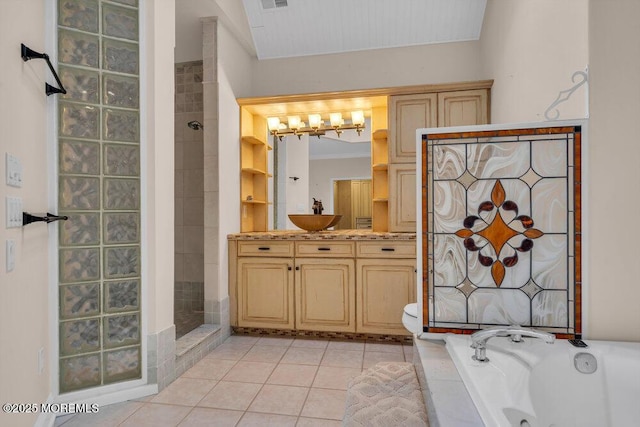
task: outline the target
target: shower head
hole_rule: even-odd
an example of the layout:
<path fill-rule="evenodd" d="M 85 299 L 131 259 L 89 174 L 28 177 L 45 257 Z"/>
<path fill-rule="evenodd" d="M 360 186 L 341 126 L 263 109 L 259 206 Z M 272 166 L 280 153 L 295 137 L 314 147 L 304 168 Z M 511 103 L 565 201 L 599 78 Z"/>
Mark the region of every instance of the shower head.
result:
<path fill-rule="evenodd" d="M 187 123 L 187 126 L 192 129 L 194 130 L 198 130 L 203 129 L 203 125 L 198 121 L 194 120 Z"/>

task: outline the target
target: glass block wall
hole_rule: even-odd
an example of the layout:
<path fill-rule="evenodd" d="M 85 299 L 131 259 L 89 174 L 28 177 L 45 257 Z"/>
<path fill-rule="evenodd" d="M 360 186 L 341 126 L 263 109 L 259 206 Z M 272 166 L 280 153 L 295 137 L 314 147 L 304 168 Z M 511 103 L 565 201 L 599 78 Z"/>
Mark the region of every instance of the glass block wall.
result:
<path fill-rule="evenodd" d="M 69 216 L 68 221 L 59 224 L 59 387 L 61 393 L 133 379 L 141 378 L 141 345 L 140 180 L 140 158 L 139 33 L 138 0 L 58 0 L 58 54 L 59 74 L 68 94 L 58 97 L 58 207 L 60 214 Z"/>
<path fill-rule="evenodd" d="M 465 332 L 496 325 L 518 325 L 540 328 L 568 338 L 581 334 L 581 130 L 579 125 L 424 135 L 422 156 L 423 224 L 423 297 L 425 332 Z"/>

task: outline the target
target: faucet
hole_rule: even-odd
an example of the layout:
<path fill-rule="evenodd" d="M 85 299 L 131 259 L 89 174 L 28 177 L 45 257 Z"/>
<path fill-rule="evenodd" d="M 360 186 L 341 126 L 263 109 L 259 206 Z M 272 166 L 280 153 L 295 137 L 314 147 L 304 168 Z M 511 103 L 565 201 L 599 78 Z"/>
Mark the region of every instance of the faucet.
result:
<path fill-rule="evenodd" d="M 318 214 L 321 215 L 323 210 L 324 210 L 321 200 L 316 200 L 314 197 L 313 200 L 314 202 L 312 206 L 313 212 L 314 214 Z"/>
<path fill-rule="evenodd" d="M 489 339 L 495 337 L 503 337 L 510 336 L 512 341 L 518 343 L 523 341 L 522 336 L 542 339 L 548 344 L 553 344 L 555 340 L 555 336 L 553 334 L 528 328 L 526 328 L 516 325 L 511 326 L 499 326 L 481 330 L 471 335 L 472 342 L 471 347 L 475 349 L 475 354 L 471 359 L 481 362 L 486 362 L 490 360 L 486 355 L 486 344 Z"/>

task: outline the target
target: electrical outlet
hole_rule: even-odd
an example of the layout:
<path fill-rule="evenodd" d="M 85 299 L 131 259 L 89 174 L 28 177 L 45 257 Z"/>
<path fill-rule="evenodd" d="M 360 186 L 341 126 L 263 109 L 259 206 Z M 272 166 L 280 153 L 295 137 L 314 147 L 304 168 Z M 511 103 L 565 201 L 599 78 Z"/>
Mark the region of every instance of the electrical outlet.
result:
<path fill-rule="evenodd" d="M 22 205 L 22 199 L 18 197 L 13 197 L 5 196 L 6 206 L 6 228 L 13 228 L 22 227 L 23 223 L 22 212 L 23 214 Z"/>
<path fill-rule="evenodd" d="M 17 187 L 22 187 L 22 166 L 19 158 L 8 153 L 7 152 L 5 157 L 6 161 L 6 184 L 10 186 Z"/>
<path fill-rule="evenodd" d="M 15 267 L 15 241 L 13 240 L 10 239 L 6 240 L 6 270 L 7 272 L 11 272 Z"/>

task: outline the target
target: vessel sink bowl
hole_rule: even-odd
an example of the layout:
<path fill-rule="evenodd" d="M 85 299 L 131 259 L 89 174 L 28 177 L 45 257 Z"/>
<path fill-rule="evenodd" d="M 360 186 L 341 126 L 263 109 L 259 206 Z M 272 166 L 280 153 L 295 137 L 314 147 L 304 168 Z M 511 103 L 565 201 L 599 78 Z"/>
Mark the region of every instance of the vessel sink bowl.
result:
<path fill-rule="evenodd" d="M 324 230 L 337 224 L 343 216 L 341 215 L 336 215 L 300 214 L 291 214 L 287 217 L 298 227 L 307 231 L 319 231 Z"/>

